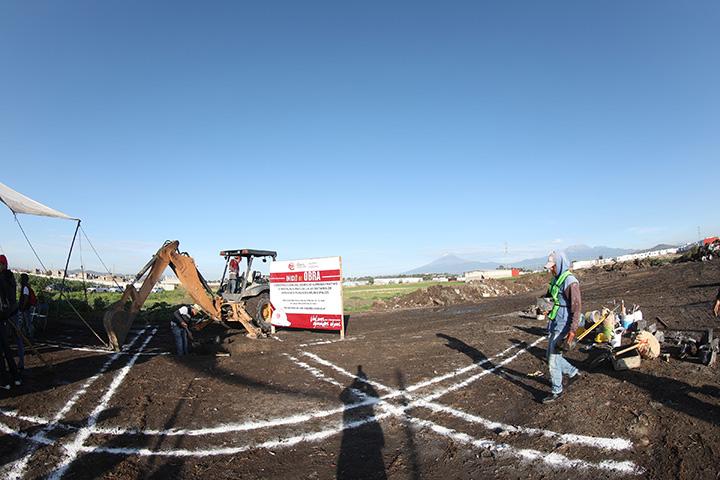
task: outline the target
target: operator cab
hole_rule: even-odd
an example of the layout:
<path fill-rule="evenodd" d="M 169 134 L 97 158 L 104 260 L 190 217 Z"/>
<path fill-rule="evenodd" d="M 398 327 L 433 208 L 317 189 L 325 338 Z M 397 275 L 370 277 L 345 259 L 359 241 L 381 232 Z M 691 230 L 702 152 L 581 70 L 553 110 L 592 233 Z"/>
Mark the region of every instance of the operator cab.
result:
<path fill-rule="evenodd" d="M 237 301 L 257 295 L 263 290 L 268 288 L 269 279 L 256 270 L 252 270 L 252 266 L 254 258 L 259 258 L 265 263 L 270 258 L 275 261 L 278 252 L 266 250 L 246 249 L 236 249 L 234 250 L 222 250 L 219 255 L 225 257 L 226 263 L 219 292 L 226 300 Z M 237 266 L 230 263 L 234 261 L 237 262 Z M 246 265 L 241 265 L 244 258 Z"/>

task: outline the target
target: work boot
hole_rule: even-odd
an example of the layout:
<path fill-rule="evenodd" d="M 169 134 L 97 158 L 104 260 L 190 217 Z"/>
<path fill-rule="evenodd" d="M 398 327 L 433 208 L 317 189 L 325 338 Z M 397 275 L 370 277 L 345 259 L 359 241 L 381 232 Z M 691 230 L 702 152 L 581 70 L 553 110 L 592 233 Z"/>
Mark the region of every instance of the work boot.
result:
<path fill-rule="evenodd" d="M 553 402 L 559 398 L 562 394 L 562 392 L 558 393 L 551 393 L 541 399 L 541 403 L 543 404 L 547 404 Z"/>
<path fill-rule="evenodd" d="M 568 388 L 571 386 L 577 381 L 582 378 L 582 374 L 578 371 L 575 376 L 569 377 L 569 378 L 567 382 L 566 388 Z"/>

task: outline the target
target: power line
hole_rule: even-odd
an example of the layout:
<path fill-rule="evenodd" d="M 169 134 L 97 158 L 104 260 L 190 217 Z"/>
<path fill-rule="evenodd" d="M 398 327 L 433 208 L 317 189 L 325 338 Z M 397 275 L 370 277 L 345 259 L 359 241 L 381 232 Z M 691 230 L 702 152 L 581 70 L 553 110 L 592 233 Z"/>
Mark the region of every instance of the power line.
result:
<path fill-rule="evenodd" d="M 48 270 L 43 263 L 29 239 L 24 230 L 18 219 L 16 214 L 14 213 L 13 213 L 15 220 L 19 227 L 22 233 L 34 254 L 37 259 L 42 267 L 44 272 L 47 272 Z"/>
<path fill-rule="evenodd" d="M 107 272 L 111 277 L 114 283 L 120 288 L 122 288 L 117 282 L 113 274 L 104 262 L 97 251 L 87 235 L 83 227 L 81 225 L 80 229 L 82 233 L 85 237 L 88 243 L 89 244 L 101 263 Z"/>

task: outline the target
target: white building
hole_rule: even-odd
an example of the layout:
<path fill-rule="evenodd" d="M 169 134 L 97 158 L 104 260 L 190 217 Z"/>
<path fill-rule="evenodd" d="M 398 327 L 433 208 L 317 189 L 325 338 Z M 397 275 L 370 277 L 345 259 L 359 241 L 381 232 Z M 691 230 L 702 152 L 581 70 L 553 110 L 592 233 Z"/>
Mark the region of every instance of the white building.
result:
<path fill-rule="evenodd" d="M 619 256 L 614 258 L 579 261 L 572 262 L 572 269 L 577 270 L 617 263 L 627 262 L 636 260 L 677 254 L 681 250 L 678 248 L 668 248 L 670 249 L 665 249 L 646 252 Z"/>
<path fill-rule="evenodd" d="M 377 285 L 402 284 L 421 283 L 423 279 L 420 277 L 400 277 L 396 278 L 374 278 L 374 284 Z"/>
<path fill-rule="evenodd" d="M 520 272 L 515 269 L 502 269 L 500 270 L 482 270 L 467 272 L 464 274 L 466 282 L 479 281 L 490 279 L 495 279 L 510 278 L 514 276 L 518 276 Z"/>
<path fill-rule="evenodd" d="M 173 291 L 181 285 L 180 280 L 175 277 L 166 277 L 157 284 L 165 291 Z"/>

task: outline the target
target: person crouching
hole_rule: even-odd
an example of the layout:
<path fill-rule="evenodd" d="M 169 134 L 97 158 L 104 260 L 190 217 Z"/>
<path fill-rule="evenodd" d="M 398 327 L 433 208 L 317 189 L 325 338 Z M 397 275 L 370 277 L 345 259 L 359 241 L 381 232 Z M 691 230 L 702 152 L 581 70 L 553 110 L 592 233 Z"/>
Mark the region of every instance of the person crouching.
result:
<path fill-rule="evenodd" d="M 189 344 L 193 339 L 189 327 L 192 322 L 193 317 L 199 314 L 201 310 L 198 305 L 194 305 L 190 306 L 184 305 L 174 312 L 170 322 L 170 327 L 174 337 L 177 355 L 187 355 L 189 352 Z"/>

